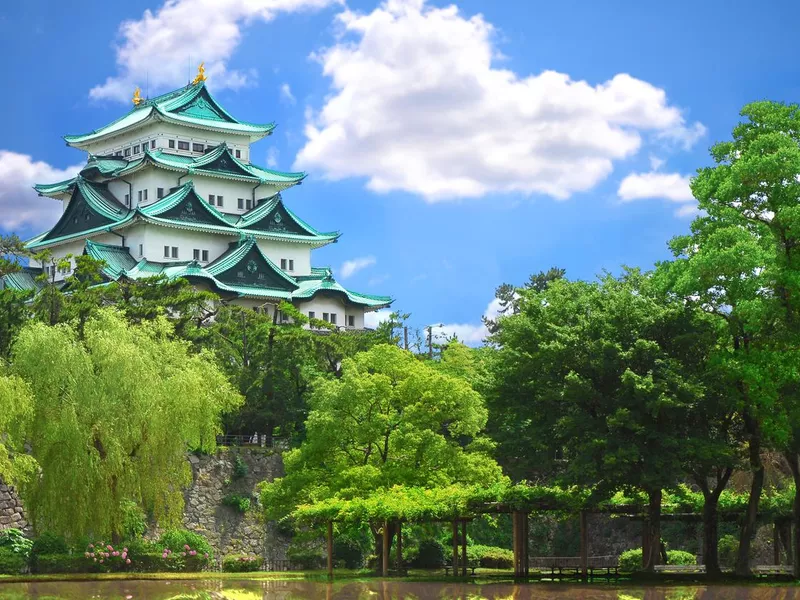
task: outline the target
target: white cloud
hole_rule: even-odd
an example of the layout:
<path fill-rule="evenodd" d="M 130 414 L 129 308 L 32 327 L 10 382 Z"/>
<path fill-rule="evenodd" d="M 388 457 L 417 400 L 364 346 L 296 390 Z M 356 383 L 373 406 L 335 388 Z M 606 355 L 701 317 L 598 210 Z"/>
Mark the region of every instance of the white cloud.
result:
<path fill-rule="evenodd" d="M 690 176 L 676 173 L 662 173 L 650 172 L 648 173 L 631 173 L 622 180 L 618 189 L 618 194 L 621 199 L 626 202 L 642 199 L 657 199 L 661 198 L 676 202 L 690 202 L 694 200 L 690 187 Z"/>
<path fill-rule="evenodd" d="M 282 99 L 290 104 L 294 105 L 296 102 L 295 98 L 288 83 L 283 83 L 280 87 L 280 94 Z"/>
<path fill-rule="evenodd" d="M 649 159 L 652 171 L 657 171 L 665 164 L 665 160 L 653 155 L 650 155 Z"/>
<path fill-rule="evenodd" d="M 269 22 L 281 13 L 318 9 L 334 4 L 340 4 L 342 0 L 167 0 L 157 11 L 145 10 L 140 19 L 122 22 L 119 29 L 120 44 L 116 48 L 117 74 L 91 89 L 90 97 L 97 99 L 110 99 L 128 102 L 137 84 L 144 89 L 149 84 L 150 94 L 184 84 L 194 77 L 197 64 L 205 60 L 206 72 L 214 89 L 241 87 L 253 78 L 254 74 L 229 69 L 227 63 L 240 42 L 243 28 L 254 21 Z"/>
<path fill-rule="evenodd" d="M 268 167 L 273 168 L 277 167 L 279 153 L 278 149 L 274 147 L 270 147 L 267 153 L 266 163 Z"/>
<path fill-rule="evenodd" d="M 450 337 L 455 334 L 462 343 L 469 345 L 477 345 L 483 342 L 489 334 L 488 330 L 483 322 L 478 323 L 445 324 L 441 327 L 434 327 L 434 335 L 440 337 Z M 498 316 L 501 306 L 500 299 L 494 298 L 488 305 L 483 314 L 484 318 L 493 319 Z"/>
<path fill-rule="evenodd" d="M 360 271 L 376 263 L 376 259 L 371 256 L 367 256 L 345 261 L 340 270 L 340 277 L 345 280 Z"/>
<path fill-rule="evenodd" d="M 680 109 L 668 103 L 664 90 L 624 73 L 594 85 L 555 71 L 526 75 L 495 67 L 494 27 L 480 15 L 464 17 L 454 5 L 443 8 L 425 6 L 424 0 L 387 0 L 368 15 L 346 10 L 337 17 L 344 33 L 336 44 L 315 56 L 331 81 L 331 91 L 320 110 L 308 113 L 305 131 L 308 140 L 297 156 L 296 168 L 318 170 L 329 179 L 364 176 L 370 189 L 379 192 L 403 190 L 421 195 L 430 202 L 502 192 L 541 193 L 560 199 L 591 188 L 608 176 L 615 162 L 638 152 L 645 136 L 687 145 L 705 130 L 699 123 L 688 125 Z"/>
<path fill-rule="evenodd" d="M 386 309 L 382 310 L 370 312 L 364 314 L 365 327 L 372 329 L 377 328 L 379 324 L 389 320 L 392 310 L 390 309 Z"/>
<path fill-rule="evenodd" d="M 34 161 L 31 156 L 6 150 L 0 150 L 0 216 L 0 230 L 12 232 L 24 227 L 32 227 L 44 231 L 55 223 L 62 212 L 62 202 L 49 198 L 40 198 L 32 188 L 35 183 L 55 183 L 72 177 L 79 172 L 83 165 L 72 166 L 62 170 L 42 161 Z"/>
<path fill-rule="evenodd" d="M 675 216 L 682 218 L 689 218 L 694 217 L 700 214 L 700 210 L 697 204 L 693 203 L 689 203 L 682 206 L 675 211 Z"/>

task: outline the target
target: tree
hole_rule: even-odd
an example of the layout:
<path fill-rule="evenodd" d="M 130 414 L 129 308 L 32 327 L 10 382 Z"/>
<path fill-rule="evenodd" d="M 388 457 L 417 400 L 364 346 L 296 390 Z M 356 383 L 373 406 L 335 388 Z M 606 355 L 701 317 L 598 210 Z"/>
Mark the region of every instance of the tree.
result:
<path fill-rule="evenodd" d="M 192 482 L 186 451 L 213 451 L 221 415 L 238 407 L 241 400 L 207 353 L 190 354 L 188 342 L 172 340 L 172 326 L 162 317 L 139 326 L 128 325 L 118 311 L 103 309 L 87 320 L 82 339 L 74 327 L 66 324 L 50 326 L 34 321 L 22 329 L 13 347 L 11 373 L 0 379 L 0 390 L 17 389 L 15 393 L 0 393 L 1 414 L 13 408 L 14 397 L 30 396 L 21 425 L 7 428 L 13 439 L 24 438 L 39 469 L 38 477 L 20 482 L 20 491 L 35 528 L 70 535 L 120 535 L 124 502 L 133 500 L 163 525 L 178 524 L 183 508 L 182 487 Z M 27 391 L 23 390 L 14 381 L 24 381 Z"/>
<path fill-rule="evenodd" d="M 517 475 L 542 473 L 542 464 L 563 483 L 591 486 L 599 499 L 619 490 L 641 489 L 648 495 L 649 551 L 644 558 L 646 568 L 652 569 L 659 556 L 661 491 L 676 484 L 682 474 L 681 449 L 686 442 L 685 415 L 702 397 L 702 384 L 690 366 L 698 351 L 694 317 L 682 304 L 666 302 L 654 293 L 649 276 L 627 269 L 620 279 L 607 275 L 595 283 L 557 279 L 539 288 L 519 289 L 518 314 L 502 317 L 491 340 L 500 348 L 489 364 L 494 376 L 494 391 L 490 394 L 495 433 L 509 428 L 498 440 L 501 448 L 510 442 L 511 450 L 504 450 L 505 465 L 514 462 Z"/>
<path fill-rule="evenodd" d="M 755 102 L 742 108 L 743 121 L 733 129 L 733 140 L 714 145 L 710 152 L 716 165 L 700 170 L 690 185 L 703 213 L 693 222 L 691 234 L 673 239 L 670 244 L 676 259 L 658 266 L 675 295 L 715 316 L 726 333 L 726 342 L 719 346 L 717 360 L 736 384 L 736 394 L 752 477 L 749 504 L 741 531 L 736 570 L 738 574 L 749 574 L 749 547 L 757 526 L 757 515 L 765 474 L 761 453 L 769 447 L 785 448 L 790 464 L 797 462 L 799 446 L 791 444 L 789 414 L 795 402 L 796 352 L 800 322 L 798 298 L 800 279 L 800 119 L 798 106 L 769 102 Z M 795 478 L 800 490 L 800 468 Z M 800 525 L 800 499 L 796 519 Z"/>
<path fill-rule="evenodd" d="M 487 411 L 479 394 L 464 380 L 438 371 L 435 367 L 392 345 L 379 345 L 343 361 L 341 378 L 317 380 L 310 398 L 310 411 L 306 425 L 306 438 L 301 446 L 284 455 L 286 476 L 261 486 L 261 500 L 270 518 L 282 518 L 300 504 L 333 497 L 346 499 L 367 496 L 372 492 L 397 485 L 435 487 L 458 483 L 491 483 L 502 478 L 499 467 L 488 455 L 486 442 L 480 435 L 487 418 Z M 380 523 L 370 523 L 377 548 L 381 547 Z"/>
<path fill-rule="evenodd" d="M 517 314 L 519 310 L 518 303 L 519 293 L 519 289 L 511 284 L 505 283 L 497 287 L 495 291 L 495 297 L 499 304 L 498 311 L 498 317 L 509 315 Z M 524 284 L 521 289 L 526 290 L 532 290 L 538 292 L 544 291 L 551 282 L 564 278 L 566 270 L 556 267 L 552 267 L 546 271 L 541 271 L 530 276 L 528 281 Z M 484 316 L 482 320 L 491 334 L 497 331 L 497 318 L 491 319 Z"/>

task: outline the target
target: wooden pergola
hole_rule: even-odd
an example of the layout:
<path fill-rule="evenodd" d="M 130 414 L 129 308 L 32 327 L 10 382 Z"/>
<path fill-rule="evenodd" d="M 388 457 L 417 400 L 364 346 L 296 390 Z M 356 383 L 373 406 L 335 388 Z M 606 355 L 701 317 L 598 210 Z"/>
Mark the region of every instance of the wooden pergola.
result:
<path fill-rule="evenodd" d="M 470 510 L 470 514 L 461 515 L 445 521 L 440 518 L 418 519 L 413 522 L 426 523 L 443 522 L 452 526 L 452 568 L 454 575 L 467 576 L 467 523 L 482 514 L 510 514 L 512 523 L 513 573 L 515 578 L 524 579 L 530 576 L 528 539 L 529 535 L 529 521 L 531 513 L 564 512 L 564 508 L 538 503 L 523 507 L 506 505 L 499 503 L 488 503 Z M 647 507 L 636 505 L 580 509 L 577 514 L 580 523 L 579 572 L 582 579 L 589 579 L 589 514 L 607 514 L 646 522 L 642 532 L 643 549 L 647 548 Z M 383 529 L 381 575 L 387 577 L 390 571 L 390 535 L 386 534 L 392 525 L 396 527 L 397 537 L 395 562 L 398 573 L 403 573 L 402 542 L 402 529 L 403 519 L 384 519 L 381 525 Z M 333 525 L 336 520 L 327 520 L 327 565 L 328 577 L 332 579 L 334 574 L 333 547 Z M 677 513 L 661 513 L 660 520 L 667 521 L 698 522 L 704 517 L 698 512 L 681 512 Z M 774 549 L 775 563 L 779 564 L 779 526 L 789 519 L 785 514 L 770 518 L 774 526 Z M 718 516 L 719 521 L 737 521 L 741 515 L 737 512 L 721 511 Z"/>

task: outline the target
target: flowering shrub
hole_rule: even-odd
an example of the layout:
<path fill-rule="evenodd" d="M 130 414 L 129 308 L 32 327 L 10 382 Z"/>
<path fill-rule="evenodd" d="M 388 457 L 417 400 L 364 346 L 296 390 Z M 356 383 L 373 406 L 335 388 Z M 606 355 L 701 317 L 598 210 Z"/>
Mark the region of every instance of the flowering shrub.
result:
<path fill-rule="evenodd" d="M 113 545 L 102 542 L 94 544 L 89 544 L 84 554 L 84 558 L 91 561 L 98 566 L 99 570 L 105 572 L 131 570 L 133 562 L 126 547 L 114 549 Z"/>
<path fill-rule="evenodd" d="M 208 555 L 209 558 L 213 555 L 211 547 L 206 538 L 199 534 L 188 530 L 170 530 L 163 533 L 158 541 L 158 545 L 165 550 L 170 550 L 169 556 L 177 552 L 180 555 L 185 552 L 195 551 L 195 554 L 189 556 L 204 555 Z"/>
<path fill-rule="evenodd" d="M 230 572 L 249 572 L 258 571 L 261 567 L 263 563 L 263 558 L 258 556 L 248 555 L 231 555 L 224 558 L 222 564 L 223 571 Z"/>

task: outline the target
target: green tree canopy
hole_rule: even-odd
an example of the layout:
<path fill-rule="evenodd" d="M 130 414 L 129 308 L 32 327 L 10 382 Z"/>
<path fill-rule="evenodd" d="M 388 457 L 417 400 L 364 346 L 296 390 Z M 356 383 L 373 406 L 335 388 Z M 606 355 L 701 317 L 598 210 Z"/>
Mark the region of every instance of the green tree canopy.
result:
<path fill-rule="evenodd" d="M 23 327 L 13 347 L 12 372 L 0 379 L 0 412 L 19 423 L 6 425 L 14 440 L 24 439 L 30 446 L 30 455 L 38 464 L 39 476 L 20 482 L 21 493 L 35 527 L 72 536 L 120 534 L 123 503 L 132 499 L 164 525 L 178 524 L 183 508 L 182 487 L 192 482 L 186 450 L 213 451 L 222 413 L 236 409 L 242 400 L 207 353 L 191 354 L 188 343 L 172 338 L 172 327 L 163 317 L 136 327 L 127 323 L 117 311 L 104 308 L 86 322 L 82 339 L 74 327 L 62 323 L 53 327 L 35 321 Z"/>

